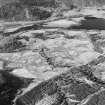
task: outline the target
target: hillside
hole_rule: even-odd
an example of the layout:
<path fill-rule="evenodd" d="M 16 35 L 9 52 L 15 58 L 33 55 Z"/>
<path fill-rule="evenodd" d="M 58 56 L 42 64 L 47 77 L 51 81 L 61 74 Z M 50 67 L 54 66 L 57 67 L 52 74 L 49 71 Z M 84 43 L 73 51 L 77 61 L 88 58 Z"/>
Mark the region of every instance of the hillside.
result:
<path fill-rule="evenodd" d="M 0 3 L 1 4 L 2 4 L 0 8 L 0 19 L 10 20 L 12 21 L 29 20 L 41 20 L 46 19 L 52 16 L 53 13 L 57 10 L 59 10 L 59 11 L 56 12 L 58 12 L 61 10 L 66 9 L 72 9 L 77 8 L 81 9 L 85 7 L 101 7 L 105 4 L 105 0 L 90 0 L 92 1 L 88 0 L 21 0 L 23 1 L 19 0 L 1 0 Z"/>
<path fill-rule="evenodd" d="M 62 2 L 63 2 L 68 6 L 70 6 L 70 4 L 76 5 L 77 7 L 81 7 L 94 6 L 101 6 L 105 4 L 105 0 L 62 0 Z"/>
<path fill-rule="evenodd" d="M 3 1 L 1 0 L 0 2 L 1 2 L 0 4 L 2 4 L 0 8 L 0 18 L 3 19 L 15 21 L 22 20 L 28 20 L 26 19 L 30 20 L 45 19 L 51 16 L 52 10 L 53 8 L 57 8 L 57 6 L 54 0 L 43 0 L 45 1 L 40 0 L 36 1 L 38 0 L 30 1 L 31 0 L 27 1 L 28 0 L 16 1 L 15 0 L 5 1 L 7 0 Z"/>
<path fill-rule="evenodd" d="M 105 13 L 104 0 L 4 0 L 0 0 L 0 7 L 0 105 L 105 105 Z"/>

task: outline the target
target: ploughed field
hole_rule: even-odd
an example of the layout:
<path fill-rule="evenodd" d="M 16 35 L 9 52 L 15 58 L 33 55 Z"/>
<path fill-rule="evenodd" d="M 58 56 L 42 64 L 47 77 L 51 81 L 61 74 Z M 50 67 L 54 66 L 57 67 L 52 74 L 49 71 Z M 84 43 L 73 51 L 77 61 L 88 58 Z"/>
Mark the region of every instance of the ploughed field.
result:
<path fill-rule="evenodd" d="M 105 10 L 97 10 L 93 9 L 90 13 L 88 9 L 79 11 L 67 11 L 62 12 L 62 17 L 60 16 L 54 18 L 50 18 L 46 20 L 37 21 L 19 22 L 9 22 L 1 21 L 0 32 L 0 105 L 105 105 L 105 17 Z"/>

